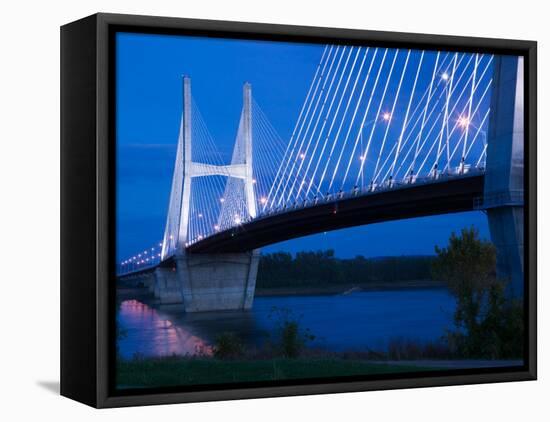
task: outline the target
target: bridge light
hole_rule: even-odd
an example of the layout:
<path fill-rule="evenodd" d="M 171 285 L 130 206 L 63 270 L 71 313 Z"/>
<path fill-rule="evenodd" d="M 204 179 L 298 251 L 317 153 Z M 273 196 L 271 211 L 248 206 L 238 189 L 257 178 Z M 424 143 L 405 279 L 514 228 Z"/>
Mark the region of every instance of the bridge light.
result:
<path fill-rule="evenodd" d="M 235 217 L 234 223 L 235 222 L 237 224 L 241 224 L 241 220 L 242 221 L 240 217 Z"/>
<path fill-rule="evenodd" d="M 447 81 L 449 79 L 450 75 L 446 72 L 444 72 L 441 76 L 441 78 L 445 81 Z"/>
<path fill-rule="evenodd" d="M 267 202 L 267 198 L 265 197 L 261 197 L 260 202 L 262 204 L 266 204 Z"/>
<path fill-rule="evenodd" d="M 305 154 L 303 153 L 302 152 L 299 156 L 301 160 L 302 158 L 302 161 L 305 157 Z"/>
<path fill-rule="evenodd" d="M 203 214 L 201 213 L 199 213 L 198 216 L 199 218 L 203 218 Z"/>
<path fill-rule="evenodd" d="M 384 112 L 382 116 L 383 120 L 388 121 L 391 119 L 391 114 L 388 112 Z"/>
<path fill-rule="evenodd" d="M 364 161 L 365 160 L 365 156 L 363 155 L 362 154 L 359 158 L 360 161 Z"/>
<path fill-rule="evenodd" d="M 163 245 L 162 241 L 161 243 L 158 244 L 159 247 L 162 247 Z"/>
<path fill-rule="evenodd" d="M 463 128 L 467 127 L 470 123 L 470 121 L 468 117 L 462 116 L 458 119 L 458 122 L 459 126 L 463 127 Z"/>
<path fill-rule="evenodd" d="M 145 250 L 143 253 L 146 255 L 148 252 Z"/>
<path fill-rule="evenodd" d="M 216 224 L 215 226 L 214 224 L 214 230 L 219 231 L 220 227 L 220 226 Z"/>
<path fill-rule="evenodd" d="M 256 179 L 253 179 L 252 182 L 254 184 L 256 184 Z"/>
<path fill-rule="evenodd" d="M 226 200 L 223 198 L 224 197 L 220 198 L 220 202 L 222 203 Z"/>
<path fill-rule="evenodd" d="M 173 235 L 171 235 L 169 237 L 171 241 L 173 239 Z"/>

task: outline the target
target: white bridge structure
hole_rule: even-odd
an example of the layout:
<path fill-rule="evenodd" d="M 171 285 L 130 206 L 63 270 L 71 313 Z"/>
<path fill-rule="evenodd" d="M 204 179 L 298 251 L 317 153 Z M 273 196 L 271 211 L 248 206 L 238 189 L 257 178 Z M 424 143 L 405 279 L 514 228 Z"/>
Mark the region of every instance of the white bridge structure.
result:
<path fill-rule="evenodd" d="M 329 230 L 403 218 L 480 209 L 487 211 L 492 239 L 497 248 L 497 272 L 509 282 L 510 295 L 523 294 L 523 59 L 516 57 L 483 54 L 326 45 L 289 140 L 283 141 L 253 96 L 250 83 L 243 84 L 243 104 L 231 162 L 225 164 L 191 93 L 191 78 L 183 77 L 183 108 L 165 230 L 160 242 L 122 260 L 118 267 L 118 278 L 138 280 L 148 285 L 162 303 L 183 303 L 187 312 L 227 309 L 247 309 L 252 306 L 260 248 L 267 244 Z"/>
<path fill-rule="evenodd" d="M 241 182 L 244 195 L 245 215 L 251 218 L 256 218 L 256 203 L 252 162 L 252 122 L 251 111 L 252 105 L 251 84 L 245 83 L 243 90 L 243 107 L 232 164 L 226 165 L 194 161 L 192 157 L 192 114 L 191 82 L 189 77 L 184 77 L 183 82 L 184 113 L 183 113 L 175 161 L 169 208 L 161 254 L 163 259 L 187 246 L 189 240 L 195 240 L 204 236 L 213 230 L 204 230 L 204 234 L 200 234 L 200 228 L 189 230 L 189 221 L 192 208 L 191 199 L 192 178 L 220 176 L 235 179 Z M 200 205 L 205 207 L 194 216 L 201 220 L 208 211 L 208 205 Z M 194 238 L 188 239 L 189 233 Z M 215 224 L 210 228 L 215 229 Z"/>

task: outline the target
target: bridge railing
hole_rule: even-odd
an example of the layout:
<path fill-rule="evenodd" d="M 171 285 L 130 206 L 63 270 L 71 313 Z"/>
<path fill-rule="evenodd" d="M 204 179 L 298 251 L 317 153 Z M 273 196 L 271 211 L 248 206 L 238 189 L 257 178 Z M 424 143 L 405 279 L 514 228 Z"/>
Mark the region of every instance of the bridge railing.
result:
<path fill-rule="evenodd" d="M 157 266 L 161 261 L 161 253 L 162 243 L 158 243 L 158 245 L 144 250 L 131 257 L 128 258 L 122 261 L 117 265 L 116 272 L 117 276 L 122 276 L 142 271 Z"/>

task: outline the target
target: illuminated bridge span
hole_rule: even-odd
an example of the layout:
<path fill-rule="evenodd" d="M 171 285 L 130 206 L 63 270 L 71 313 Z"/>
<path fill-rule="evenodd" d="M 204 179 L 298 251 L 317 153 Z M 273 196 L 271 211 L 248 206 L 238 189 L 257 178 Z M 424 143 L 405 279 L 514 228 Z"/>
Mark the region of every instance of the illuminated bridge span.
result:
<path fill-rule="evenodd" d="M 187 311 L 248 308 L 252 305 L 260 246 L 329 230 L 391 220 L 487 208 L 493 241 L 497 246 L 499 272 L 512 280 L 517 294 L 523 275 L 523 223 L 523 61 L 515 57 L 496 57 L 492 55 L 329 45 L 325 47 L 289 140 L 282 139 L 252 95 L 251 84 L 245 83 L 243 90 L 243 104 L 231 162 L 224 163 L 191 92 L 191 80 L 186 76 L 183 81 L 183 109 L 164 236 L 158 243 L 122 261 L 118 269 L 119 277 L 144 279 L 162 302 L 183 302 Z"/>

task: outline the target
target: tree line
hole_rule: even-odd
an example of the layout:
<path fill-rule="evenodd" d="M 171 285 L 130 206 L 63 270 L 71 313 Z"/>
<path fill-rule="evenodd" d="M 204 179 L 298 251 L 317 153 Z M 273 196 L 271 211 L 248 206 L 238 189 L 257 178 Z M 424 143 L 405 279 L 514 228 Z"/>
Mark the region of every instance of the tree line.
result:
<path fill-rule="evenodd" d="M 360 255 L 350 259 L 336 258 L 333 249 L 327 250 L 297 252 L 294 257 L 291 253 L 281 252 L 262 254 L 260 259 L 257 280 L 257 287 L 264 288 L 310 286 L 318 286 L 336 284 L 403 281 L 432 280 L 432 274 L 431 269 L 435 256 L 398 256 L 374 258 L 366 258 Z"/>

